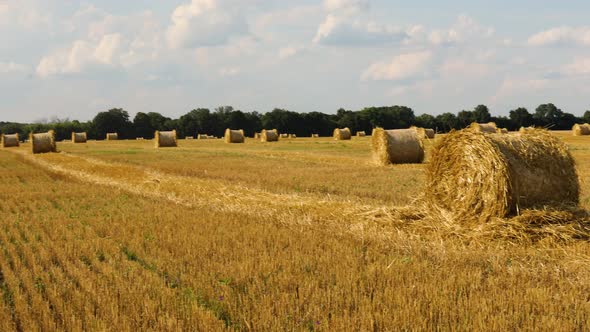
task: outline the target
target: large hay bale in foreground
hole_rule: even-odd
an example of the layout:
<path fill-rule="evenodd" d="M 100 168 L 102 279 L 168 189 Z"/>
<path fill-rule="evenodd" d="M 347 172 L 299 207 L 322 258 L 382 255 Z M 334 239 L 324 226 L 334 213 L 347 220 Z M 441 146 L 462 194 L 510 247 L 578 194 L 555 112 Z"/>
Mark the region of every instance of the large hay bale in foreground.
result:
<path fill-rule="evenodd" d="M 260 134 L 260 141 L 263 142 L 274 142 L 279 140 L 279 135 L 277 129 L 269 130 L 264 129 Z"/>
<path fill-rule="evenodd" d="M 572 132 L 574 136 L 581 136 L 590 135 L 590 124 L 585 123 L 583 124 L 575 124 L 572 128 Z"/>
<path fill-rule="evenodd" d="M 106 135 L 106 139 L 107 141 L 118 140 L 118 133 L 107 133 Z"/>
<path fill-rule="evenodd" d="M 20 141 L 18 132 L 14 134 L 2 134 L 0 138 L 0 146 L 4 148 L 13 147 L 19 147 L 20 145 Z"/>
<path fill-rule="evenodd" d="M 554 207 L 577 205 L 579 198 L 579 184 L 574 161 L 566 146 L 560 139 L 541 129 L 534 129 L 522 134 L 507 135 L 482 133 L 471 130 L 453 131 L 445 137 L 434 147 L 427 171 L 426 195 L 430 203 L 452 212 L 457 218 L 487 220 L 491 218 L 518 214 L 520 209 Z"/>
<path fill-rule="evenodd" d="M 372 145 L 373 159 L 380 165 L 411 163 L 421 163 L 424 159 L 424 147 L 422 141 L 422 137 L 420 137 L 415 129 L 408 129 L 386 130 L 379 128 L 374 128 L 372 135 Z"/>
<path fill-rule="evenodd" d="M 241 130 L 234 130 L 227 128 L 229 129 L 226 129 L 224 138 L 226 143 L 244 143 L 245 140 L 244 131 L 240 129 Z"/>
<path fill-rule="evenodd" d="M 72 144 L 73 143 L 86 143 L 87 141 L 87 133 L 85 132 L 75 133 L 77 132 L 72 132 L 71 137 Z"/>
<path fill-rule="evenodd" d="M 478 123 L 474 122 L 468 127 L 470 128 L 474 131 L 478 132 L 491 133 L 496 133 L 497 131 L 497 127 L 495 123 L 494 122 L 484 123 Z"/>
<path fill-rule="evenodd" d="M 350 130 L 349 128 L 345 128 L 341 129 L 339 128 L 335 128 L 333 134 L 334 139 L 339 140 L 350 140 L 352 135 Z"/>
<path fill-rule="evenodd" d="M 155 131 L 155 146 L 156 148 L 165 147 L 177 147 L 177 137 L 176 130 L 171 130 L 173 131 Z"/>
<path fill-rule="evenodd" d="M 366 136 L 366 132 L 364 131 L 357 131 L 356 134 L 357 137 L 364 137 Z"/>
<path fill-rule="evenodd" d="M 30 139 L 33 154 L 43 153 L 56 152 L 55 131 L 51 130 L 45 133 L 30 133 L 29 139 Z"/>

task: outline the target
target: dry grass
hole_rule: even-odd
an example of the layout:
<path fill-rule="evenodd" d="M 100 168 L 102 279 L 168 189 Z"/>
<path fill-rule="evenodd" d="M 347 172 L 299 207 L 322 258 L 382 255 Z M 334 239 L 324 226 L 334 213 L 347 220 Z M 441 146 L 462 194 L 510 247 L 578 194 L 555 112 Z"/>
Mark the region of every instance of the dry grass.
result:
<path fill-rule="evenodd" d="M 495 218 L 484 224 L 463 223 L 442 211 L 436 214 L 420 203 L 400 209 L 393 206 L 413 201 L 424 183 L 423 165 L 397 165 L 380 169 L 366 163 L 371 150 L 367 140 L 301 139 L 268 145 L 250 141 L 242 145 L 226 145 L 221 141 L 179 141 L 179 149 L 155 151 L 147 141 L 90 142 L 86 145 L 59 145 L 66 153 L 31 156 L 26 144 L 15 150 L 0 151 L 0 184 L 13 189 L 0 200 L 0 269 L 1 273 L 0 330 L 181 330 L 371 330 L 584 330 L 590 322 L 590 307 L 587 296 L 590 289 L 588 225 L 577 211 L 524 212 L 520 217 L 508 219 Z M 590 175 L 590 144 L 585 137 L 573 137 L 566 131 L 566 138 L 583 178 Z M 321 185 L 333 183 L 344 188 L 357 188 L 354 195 L 336 187 L 328 195 Z M 582 182 L 581 208 L 590 208 L 587 184 Z M 305 177 L 306 191 L 293 186 L 300 174 Z M 578 224 L 558 222 L 575 218 Z"/>

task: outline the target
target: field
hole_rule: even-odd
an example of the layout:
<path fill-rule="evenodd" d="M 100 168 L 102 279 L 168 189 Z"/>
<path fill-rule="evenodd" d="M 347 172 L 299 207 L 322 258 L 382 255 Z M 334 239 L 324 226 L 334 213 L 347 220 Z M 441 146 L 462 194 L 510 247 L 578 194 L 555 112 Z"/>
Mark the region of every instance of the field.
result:
<path fill-rule="evenodd" d="M 536 225 L 534 233 L 507 223 L 496 228 L 476 227 L 421 219 L 418 199 L 424 191 L 424 165 L 375 166 L 371 163 L 370 138 L 354 138 L 348 142 L 306 138 L 288 139 L 275 143 L 261 143 L 250 139 L 244 144 L 226 144 L 221 140 L 180 140 L 178 148 L 154 149 L 152 141 L 90 141 L 86 144 L 58 143 L 59 154 L 31 155 L 28 144 L 0 151 L 0 255 L 0 331 L 97 330 L 135 331 L 140 330 L 311 330 L 315 331 L 452 330 L 585 330 L 590 324 L 590 243 L 564 226 Z M 590 210 L 590 187 L 584 180 L 590 175 L 590 138 L 556 132 L 568 144 L 576 160 L 582 188 L 581 207 Z"/>

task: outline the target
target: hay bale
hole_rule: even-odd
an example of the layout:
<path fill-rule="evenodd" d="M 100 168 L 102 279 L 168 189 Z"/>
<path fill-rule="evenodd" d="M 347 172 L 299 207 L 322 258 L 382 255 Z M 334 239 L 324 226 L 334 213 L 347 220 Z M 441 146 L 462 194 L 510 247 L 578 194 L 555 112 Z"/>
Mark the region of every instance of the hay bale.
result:
<path fill-rule="evenodd" d="M 255 132 L 255 133 L 253 137 L 255 139 L 261 139 L 261 132 Z"/>
<path fill-rule="evenodd" d="M 55 131 L 51 130 L 45 133 L 30 133 L 29 138 L 31 142 L 32 152 L 34 154 L 43 153 L 56 152 Z"/>
<path fill-rule="evenodd" d="M 136 140 L 144 140 L 144 138 L 142 137 L 137 137 Z"/>
<path fill-rule="evenodd" d="M 492 133 L 496 133 L 497 131 L 497 127 L 495 123 L 494 122 L 484 123 L 478 123 L 474 122 L 468 127 L 477 132 Z"/>
<path fill-rule="evenodd" d="M 509 132 L 507 128 L 497 128 L 496 133 L 501 134 L 508 134 L 508 132 Z"/>
<path fill-rule="evenodd" d="M 0 138 L 0 144 L 3 148 L 14 147 L 19 147 L 20 145 L 19 135 L 20 134 L 17 133 L 13 134 L 2 134 Z"/>
<path fill-rule="evenodd" d="M 85 132 L 75 133 L 77 132 L 72 132 L 71 137 L 72 144 L 73 143 L 86 143 L 87 141 L 87 133 Z"/>
<path fill-rule="evenodd" d="M 319 134 L 313 134 L 312 133 L 311 138 L 319 138 L 320 137 Z"/>
<path fill-rule="evenodd" d="M 523 134 L 506 135 L 481 133 L 471 130 L 453 131 L 445 137 L 434 147 L 427 171 L 426 195 L 431 205 L 443 208 L 454 214 L 456 218 L 465 219 L 488 220 L 492 218 L 518 214 L 520 209 L 554 207 L 561 207 L 565 205 L 577 205 L 579 198 L 579 184 L 574 161 L 567 147 L 560 139 L 541 129 L 532 129 Z"/>
<path fill-rule="evenodd" d="M 280 138 L 288 138 L 288 134 L 284 133 L 282 133 L 281 135 L 280 133 Z"/>
<path fill-rule="evenodd" d="M 416 130 L 410 129 L 385 130 L 381 128 L 377 128 L 373 130 L 372 141 L 373 160 L 378 164 L 383 165 L 409 163 L 421 163 L 424 159 L 424 148 L 422 138 L 418 134 Z"/>
<path fill-rule="evenodd" d="M 207 138 L 208 139 L 218 139 L 218 138 L 212 135 L 208 135 Z"/>
<path fill-rule="evenodd" d="M 366 136 L 366 132 L 364 131 L 357 131 L 356 134 L 357 137 L 364 137 Z"/>
<path fill-rule="evenodd" d="M 263 129 L 260 135 L 260 141 L 263 142 L 274 142 L 279 140 L 279 135 L 277 129 L 269 130 Z"/>
<path fill-rule="evenodd" d="M 155 131 L 155 146 L 156 148 L 165 147 L 177 147 L 177 137 L 176 130 L 171 130 L 173 131 Z"/>
<path fill-rule="evenodd" d="M 197 139 L 201 140 L 204 139 L 208 139 L 209 137 L 208 135 L 204 134 L 198 134 L 197 137 Z"/>
<path fill-rule="evenodd" d="M 293 139 L 295 139 L 297 137 L 296 134 L 290 134 L 289 133 L 288 138 Z"/>
<path fill-rule="evenodd" d="M 424 128 L 426 138 L 430 139 L 434 139 L 436 134 L 435 130 L 430 128 Z"/>
<path fill-rule="evenodd" d="M 234 130 L 227 128 L 229 129 L 226 129 L 224 138 L 226 143 L 244 143 L 245 139 L 244 131 L 240 129 L 241 130 Z"/>
<path fill-rule="evenodd" d="M 341 129 L 339 128 L 335 128 L 333 134 L 334 139 L 339 140 L 350 140 L 352 135 L 351 136 L 351 132 L 349 128 L 345 128 Z"/>
<path fill-rule="evenodd" d="M 106 135 L 106 139 L 107 141 L 118 140 L 118 133 L 107 133 Z"/>
<path fill-rule="evenodd" d="M 590 125 L 586 123 L 582 124 L 575 124 L 572 128 L 572 132 L 574 136 L 581 136 L 590 135 Z"/>
<path fill-rule="evenodd" d="M 519 131 L 518 132 L 522 134 L 526 133 L 530 131 L 534 131 L 535 129 L 535 127 L 534 126 L 530 126 L 528 127 L 520 127 Z"/>
<path fill-rule="evenodd" d="M 194 137 L 192 136 L 186 136 L 185 139 L 188 140 L 194 140 Z"/>

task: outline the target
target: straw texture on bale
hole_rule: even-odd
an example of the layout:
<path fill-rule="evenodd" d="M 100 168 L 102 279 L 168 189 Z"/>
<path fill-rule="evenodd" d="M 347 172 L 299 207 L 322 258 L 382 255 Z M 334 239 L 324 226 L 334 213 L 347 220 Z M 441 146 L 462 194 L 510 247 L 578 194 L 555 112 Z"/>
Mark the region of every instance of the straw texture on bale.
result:
<path fill-rule="evenodd" d="M 520 127 L 519 131 L 518 132 L 522 134 L 525 133 L 529 132 L 530 131 L 534 131 L 535 129 L 534 125 L 529 127 Z"/>
<path fill-rule="evenodd" d="M 356 134 L 357 137 L 364 137 L 366 136 L 366 132 L 364 131 L 357 131 Z"/>
<path fill-rule="evenodd" d="M 416 131 L 418 135 L 419 138 L 434 138 L 434 136 L 435 134 L 433 129 L 428 129 L 420 127 L 413 126 L 409 128 L 412 129 Z"/>
<path fill-rule="evenodd" d="M 528 130 L 525 134 L 506 135 L 498 134 L 486 134 L 468 129 L 460 131 L 452 131 L 433 148 L 431 161 L 428 165 L 427 171 L 426 196 L 431 205 L 447 210 L 457 218 L 468 220 L 488 221 L 495 217 L 502 218 L 512 215 L 518 215 L 520 210 L 540 208 L 557 208 L 577 205 L 579 198 L 579 184 L 574 161 L 567 147 L 560 139 L 541 129 Z"/>
<path fill-rule="evenodd" d="M 1 140 L 0 144 L 3 148 L 14 147 L 19 147 L 20 145 L 19 135 L 20 134 L 17 133 L 13 134 L 2 134 L 0 140 Z"/>
<path fill-rule="evenodd" d="M 197 137 L 197 139 L 201 140 L 202 139 L 208 139 L 209 137 L 208 135 L 204 134 L 198 134 Z"/>
<path fill-rule="evenodd" d="M 276 129 L 270 130 L 263 129 L 260 135 L 260 141 L 263 142 L 274 142 L 279 140 L 279 137 L 278 132 Z"/>
<path fill-rule="evenodd" d="M 29 138 L 31 143 L 32 149 L 33 154 L 43 153 L 56 152 L 55 131 L 51 130 L 45 133 L 31 133 Z"/>
<path fill-rule="evenodd" d="M 484 123 L 477 123 L 473 122 L 470 126 L 471 129 L 478 132 L 491 133 L 496 133 L 497 131 L 497 127 L 495 123 L 494 122 Z"/>
<path fill-rule="evenodd" d="M 572 128 L 572 132 L 574 136 L 581 136 L 590 135 L 590 124 L 585 123 L 583 124 L 575 124 Z"/>
<path fill-rule="evenodd" d="M 75 143 L 86 143 L 87 141 L 87 133 L 85 132 L 75 133 L 77 132 L 72 132 L 71 139 L 72 142 Z"/>
<path fill-rule="evenodd" d="M 116 133 L 107 133 L 106 136 L 106 140 L 109 141 L 114 140 L 118 140 L 118 134 Z"/>
<path fill-rule="evenodd" d="M 382 165 L 396 164 L 413 163 L 421 163 L 424 159 L 424 148 L 422 139 L 418 134 L 416 130 L 412 129 L 385 130 L 381 128 L 375 128 L 372 134 L 372 148 L 373 158 L 377 164 Z"/>
<path fill-rule="evenodd" d="M 177 137 L 176 130 L 171 130 L 173 131 L 155 131 L 155 146 L 156 148 L 165 147 L 177 147 Z"/>
<path fill-rule="evenodd" d="M 351 136 L 351 132 L 349 128 L 345 128 L 341 129 L 339 128 L 335 128 L 333 134 L 334 139 L 339 140 L 350 140 L 352 135 Z"/>
<path fill-rule="evenodd" d="M 319 138 L 320 137 L 319 134 L 312 134 L 311 137 L 314 138 Z"/>
<path fill-rule="evenodd" d="M 509 132 L 507 128 L 497 128 L 496 133 L 501 134 L 508 134 L 508 132 Z"/>
<path fill-rule="evenodd" d="M 229 129 L 226 129 L 224 138 L 226 143 L 244 143 L 245 139 L 244 132 L 243 130 L 234 130 L 227 128 Z"/>

